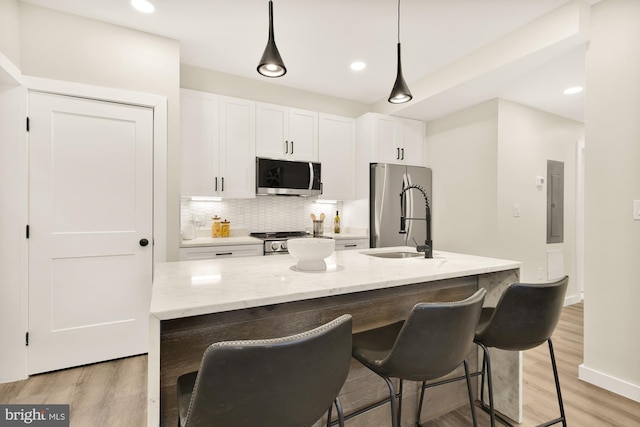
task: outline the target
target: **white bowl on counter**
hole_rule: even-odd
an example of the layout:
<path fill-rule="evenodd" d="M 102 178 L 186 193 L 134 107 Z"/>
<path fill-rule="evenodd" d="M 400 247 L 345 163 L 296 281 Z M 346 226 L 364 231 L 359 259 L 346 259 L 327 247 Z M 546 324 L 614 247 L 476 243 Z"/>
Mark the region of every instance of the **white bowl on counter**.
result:
<path fill-rule="evenodd" d="M 335 240 L 322 238 L 297 238 L 287 240 L 287 245 L 289 253 L 293 256 L 298 259 L 295 269 L 303 271 L 323 271 L 328 268 L 324 259 L 330 256 L 335 250 Z"/>

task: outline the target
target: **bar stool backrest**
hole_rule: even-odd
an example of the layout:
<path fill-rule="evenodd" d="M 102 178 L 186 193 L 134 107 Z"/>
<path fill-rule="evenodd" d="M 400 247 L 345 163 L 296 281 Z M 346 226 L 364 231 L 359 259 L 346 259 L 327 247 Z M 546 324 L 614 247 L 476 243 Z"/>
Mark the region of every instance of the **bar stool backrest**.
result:
<path fill-rule="evenodd" d="M 511 285 L 505 290 L 492 313 L 490 318 L 477 333 L 476 340 L 482 342 L 485 346 L 517 351 L 533 348 L 545 342 L 550 338 L 558 323 L 564 303 L 565 295 L 568 284 L 568 275 L 561 279 L 550 283 L 533 284 L 517 283 Z"/>
<path fill-rule="evenodd" d="M 194 388 L 185 426 L 235 427 L 248 426 L 275 427 L 305 427 L 313 425 L 329 408 L 339 393 L 347 377 L 351 355 L 352 320 L 350 315 L 343 315 L 328 323 L 307 332 L 287 337 L 274 339 L 219 342 L 208 347 L 204 354 Z"/>
<path fill-rule="evenodd" d="M 388 356 L 380 362 L 386 371 L 391 372 L 393 376 L 416 381 L 424 381 L 439 378 L 457 368 L 464 360 L 469 352 L 472 345 L 476 327 L 479 319 L 486 291 L 483 287 L 465 300 L 454 302 L 420 303 L 415 305 L 404 323 Z"/>

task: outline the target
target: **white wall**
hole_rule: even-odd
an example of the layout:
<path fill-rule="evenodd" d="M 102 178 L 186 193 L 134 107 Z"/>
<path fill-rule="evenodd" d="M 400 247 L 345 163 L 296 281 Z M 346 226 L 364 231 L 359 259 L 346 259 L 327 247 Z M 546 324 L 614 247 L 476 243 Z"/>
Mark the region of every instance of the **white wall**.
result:
<path fill-rule="evenodd" d="M 235 97 L 255 100 L 263 102 L 282 105 L 350 117 L 357 117 L 369 111 L 368 105 L 320 94 L 279 85 L 272 82 L 268 83 L 257 79 L 251 79 L 183 64 L 181 66 L 180 84 L 182 88 L 197 90 Z"/>
<path fill-rule="evenodd" d="M 576 159 L 577 141 L 584 139 L 584 124 L 501 99 L 499 104 L 498 133 L 498 217 L 501 254 L 510 258 L 523 260 L 521 274 L 523 279 L 529 281 L 544 281 L 554 277 L 548 277 L 547 251 L 562 251 L 564 262 L 564 273 L 571 277 L 566 297 L 573 302 L 580 301 L 575 269 L 576 239 Z M 564 243 L 546 244 L 546 219 L 547 182 L 541 187 L 536 186 L 535 177 L 542 176 L 546 181 L 547 159 L 564 162 Z M 513 204 L 520 204 L 521 217 L 513 217 Z"/>
<path fill-rule="evenodd" d="M 505 100 L 492 100 L 427 123 L 427 163 L 434 171 L 434 248 L 444 250 L 518 260 L 522 262 L 521 277 L 523 281 L 536 282 L 547 280 L 547 250 L 561 249 L 564 254 L 565 273 L 575 277 L 575 173 L 576 141 L 581 140 L 584 133 L 583 124 Z M 539 175 L 546 177 L 546 159 L 563 161 L 565 165 L 565 213 L 564 244 L 546 245 L 546 185 L 539 189 L 535 184 L 535 177 Z M 572 281 L 566 297 L 570 300 L 580 300 L 576 281 Z M 513 217 L 513 204 L 520 204 L 521 217 Z"/>
<path fill-rule="evenodd" d="M 6 56 L 11 62 L 17 66 L 20 65 L 19 25 L 19 15 L 18 0 L 0 0 L 0 52 Z"/>
<path fill-rule="evenodd" d="M 594 5 L 592 12 L 592 38 L 587 54 L 586 116 L 585 261 L 585 297 L 584 360 L 579 377 L 640 402 L 640 342 L 638 331 L 640 323 L 640 262 L 640 221 L 632 219 L 632 200 L 640 200 L 640 56 L 640 0 L 606 0 Z"/>
<path fill-rule="evenodd" d="M 179 178 L 180 174 L 179 105 L 179 64 L 180 54 L 178 41 L 149 34 L 20 2 L 20 22 L 21 68 L 23 75 L 33 76 L 128 90 L 165 96 L 168 100 L 168 159 L 167 222 L 167 260 L 177 260 L 179 241 Z"/>
<path fill-rule="evenodd" d="M 490 256 L 498 254 L 497 214 L 496 209 L 497 201 L 498 131 L 497 110 L 498 104 L 497 100 L 492 100 L 427 123 L 427 166 L 431 167 L 433 172 L 433 240 L 435 250 L 441 250 Z"/>

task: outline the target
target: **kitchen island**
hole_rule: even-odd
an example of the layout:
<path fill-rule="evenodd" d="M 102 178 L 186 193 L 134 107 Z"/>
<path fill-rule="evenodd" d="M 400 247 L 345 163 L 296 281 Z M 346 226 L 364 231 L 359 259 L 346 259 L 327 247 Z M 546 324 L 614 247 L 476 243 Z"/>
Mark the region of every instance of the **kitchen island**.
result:
<path fill-rule="evenodd" d="M 327 259 L 327 272 L 300 272 L 295 269 L 296 260 L 290 255 L 165 263 L 156 265 L 150 314 L 150 341 L 148 363 L 148 426 L 174 426 L 176 422 L 175 382 L 178 375 L 198 369 L 202 354 L 209 344 L 222 340 L 271 338 L 294 334 L 317 326 L 345 313 L 352 314 L 354 332 L 404 319 L 414 304 L 425 301 L 450 301 L 466 298 L 481 286 L 488 290 L 485 305 L 494 305 L 505 287 L 519 279 L 519 262 L 435 251 L 433 260 L 420 257 L 398 259 L 380 258 L 369 255 L 373 253 L 416 250 L 406 247 L 337 252 Z M 518 422 L 521 415 L 521 357 L 517 352 L 496 354 L 493 365 L 500 374 L 495 376 L 498 409 Z M 354 361 L 340 397 L 346 414 L 384 396 L 386 386 L 384 382 Z M 457 382 L 428 391 L 423 417 L 429 419 L 466 404 L 465 382 Z M 350 420 L 352 426 L 374 426 L 388 421 L 388 404 Z M 417 388 L 406 385 L 403 403 L 404 422 L 414 424 Z M 475 347 L 470 355 L 472 366 L 477 366 L 477 352 Z"/>

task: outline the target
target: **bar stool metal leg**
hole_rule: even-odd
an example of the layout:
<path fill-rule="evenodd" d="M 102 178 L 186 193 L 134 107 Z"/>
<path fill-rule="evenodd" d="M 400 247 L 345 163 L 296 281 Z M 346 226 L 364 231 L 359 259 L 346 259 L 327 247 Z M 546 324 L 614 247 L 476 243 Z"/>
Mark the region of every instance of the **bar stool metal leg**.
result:
<path fill-rule="evenodd" d="M 474 401 L 473 393 L 471 385 L 471 380 L 468 363 L 466 359 L 463 361 L 464 367 L 466 380 L 470 406 L 472 415 L 473 427 L 477 427 L 477 420 L 475 408 Z"/>

